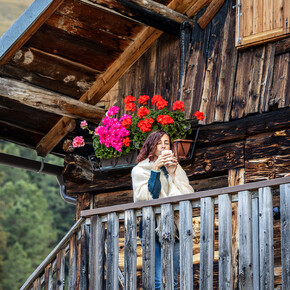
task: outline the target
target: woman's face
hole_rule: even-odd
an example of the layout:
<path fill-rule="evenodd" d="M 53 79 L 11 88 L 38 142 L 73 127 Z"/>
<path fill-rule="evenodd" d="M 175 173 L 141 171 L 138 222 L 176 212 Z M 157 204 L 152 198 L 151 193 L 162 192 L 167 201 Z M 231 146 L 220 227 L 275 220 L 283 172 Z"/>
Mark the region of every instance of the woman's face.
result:
<path fill-rule="evenodd" d="M 166 134 L 164 134 L 159 141 L 156 148 L 155 157 L 155 161 L 161 153 L 161 152 L 165 150 L 169 150 L 171 149 L 170 146 L 170 140 L 168 135 Z"/>

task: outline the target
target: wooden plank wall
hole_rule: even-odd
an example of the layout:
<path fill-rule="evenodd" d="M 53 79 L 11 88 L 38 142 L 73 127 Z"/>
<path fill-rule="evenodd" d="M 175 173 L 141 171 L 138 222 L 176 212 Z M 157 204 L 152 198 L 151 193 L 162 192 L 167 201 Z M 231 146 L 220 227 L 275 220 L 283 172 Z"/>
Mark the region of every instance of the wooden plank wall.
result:
<path fill-rule="evenodd" d="M 289 45 L 283 45 L 284 41 L 269 43 L 237 51 L 234 43 L 235 11 L 232 7 L 236 1 L 228 0 L 207 27 L 202 31 L 196 22 L 192 31 L 192 38 L 186 57 L 184 84 L 182 89 L 183 93 L 181 97 L 185 104 L 186 114 L 189 119 L 194 119 L 193 115 L 196 110 L 202 110 L 206 116 L 204 123 L 222 122 L 241 118 L 251 114 L 267 112 L 272 110 L 289 106 L 290 102 L 289 59 Z M 164 34 L 155 43 L 120 80 L 114 89 L 104 98 L 108 103 L 108 99 L 118 99 L 121 105 L 123 97 L 130 94 L 136 96 L 147 94 L 151 97 L 155 94 L 160 94 L 172 104 L 177 98 L 180 63 L 180 42 L 176 37 Z M 197 21 L 204 11 L 203 10 L 196 16 Z"/>

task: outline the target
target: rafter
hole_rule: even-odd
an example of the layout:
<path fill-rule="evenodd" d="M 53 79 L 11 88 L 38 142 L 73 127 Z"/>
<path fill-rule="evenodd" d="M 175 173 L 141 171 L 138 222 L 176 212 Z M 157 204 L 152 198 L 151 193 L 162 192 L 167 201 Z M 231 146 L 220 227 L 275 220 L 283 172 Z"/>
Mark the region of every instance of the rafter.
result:
<path fill-rule="evenodd" d="M 85 119 L 91 122 L 97 122 L 101 120 L 105 113 L 104 109 L 81 102 L 69 97 L 53 92 L 33 86 L 23 83 L 23 82 L 5 78 L 0 78 L 0 95 L 4 97 L 18 102 L 25 105 L 44 111 L 52 113 L 59 115 L 63 117 L 67 117 L 75 119 Z"/>
<path fill-rule="evenodd" d="M 152 43 L 162 35 L 162 32 L 151 27 L 148 27 L 143 30 L 132 43 L 112 65 L 108 68 L 104 74 L 99 77 L 93 85 L 79 100 L 93 105 L 97 103 L 115 84 L 122 75 L 136 62 L 151 45 Z M 39 155 L 46 156 L 62 139 L 67 134 L 66 125 L 70 120 L 64 116 L 48 133 L 37 145 L 37 151 Z M 178 0 L 174 0 L 169 3 L 168 8 L 175 10 L 183 14 L 189 9 L 191 8 L 195 1 L 189 0 L 182 1 Z"/>

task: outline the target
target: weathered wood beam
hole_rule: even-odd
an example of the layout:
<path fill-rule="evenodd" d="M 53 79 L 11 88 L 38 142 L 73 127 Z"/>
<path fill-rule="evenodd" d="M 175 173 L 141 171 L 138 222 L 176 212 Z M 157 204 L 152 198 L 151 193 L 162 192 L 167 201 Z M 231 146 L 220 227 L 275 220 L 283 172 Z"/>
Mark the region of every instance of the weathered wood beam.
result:
<path fill-rule="evenodd" d="M 40 110 L 52 113 L 62 116 L 67 117 L 74 119 L 85 119 L 91 122 L 97 122 L 101 120 L 105 113 L 104 109 L 81 102 L 69 97 L 33 86 L 24 83 L 20 81 L 4 78 L 0 78 L 0 95 L 4 97 L 9 99 L 14 100 L 20 103 Z"/>
<path fill-rule="evenodd" d="M 185 21 L 186 21 L 193 25 L 193 21 L 188 17 L 152 0 L 88 0 L 82 0 L 82 2 L 88 3 L 102 9 L 110 10 L 109 11 L 130 19 L 152 27 L 165 32 L 179 36 L 180 32 L 180 24 Z"/>
<path fill-rule="evenodd" d="M 186 12 L 186 16 L 187 15 L 190 17 L 194 16 L 197 13 L 203 8 L 207 6 L 212 0 L 194 0 L 192 4 L 193 4 L 190 9 Z"/>
<path fill-rule="evenodd" d="M 5 64 L 15 53 L 19 48 L 21 48 L 42 25 L 55 11 L 61 4 L 64 0 L 35 0 L 31 5 L 18 19 L 8 30 L 0 39 L 0 65 Z"/>
<path fill-rule="evenodd" d="M 153 28 L 149 27 L 143 30 L 134 41 L 106 71 L 102 76 L 98 78 L 91 88 L 80 98 L 80 101 L 95 105 L 116 83 L 121 76 L 145 53 L 152 43 L 162 35 L 162 32 Z M 58 144 L 67 133 L 64 125 L 69 119 L 61 119 L 37 145 L 37 151 L 40 156 L 45 156 L 53 149 L 56 144 Z M 177 0 L 173 0 L 167 7 L 175 10 L 181 13 L 185 13 L 192 5 L 192 1 L 186 0 L 181 3 Z M 62 127 L 62 134 L 58 131 L 58 127 Z M 54 141 L 50 142 L 52 138 Z"/>
<path fill-rule="evenodd" d="M 224 4 L 225 0 L 213 0 L 209 5 L 204 13 L 199 19 L 197 22 L 202 29 L 204 29 Z"/>

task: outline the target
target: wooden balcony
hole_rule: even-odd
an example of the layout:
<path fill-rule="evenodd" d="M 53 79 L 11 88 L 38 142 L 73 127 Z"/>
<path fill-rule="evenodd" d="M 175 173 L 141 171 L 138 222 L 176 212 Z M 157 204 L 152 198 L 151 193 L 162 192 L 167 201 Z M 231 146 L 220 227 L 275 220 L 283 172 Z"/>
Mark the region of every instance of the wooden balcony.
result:
<path fill-rule="evenodd" d="M 179 281 L 180 289 L 233 289 L 237 287 L 243 289 L 288 289 L 290 281 L 290 176 L 277 179 L 206 191 L 180 196 L 82 211 L 80 219 L 23 285 L 21 289 L 154 289 L 154 278 L 155 216 L 161 215 L 162 255 L 162 289 L 173 289 L 173 247 L 174 243 L 173 218 L 175 213 L 179 213 L 180 221 L 180 274 Z M 138 221 L 142 217 L 143 223 L 143 250 L 138 237 Z M 273 206 L 280 206 L 280 219 L 273 218 Z M 193 222 L 198 236 L 193 236 Z M 233 216 L 235 207 L 239 216 Z"/>

